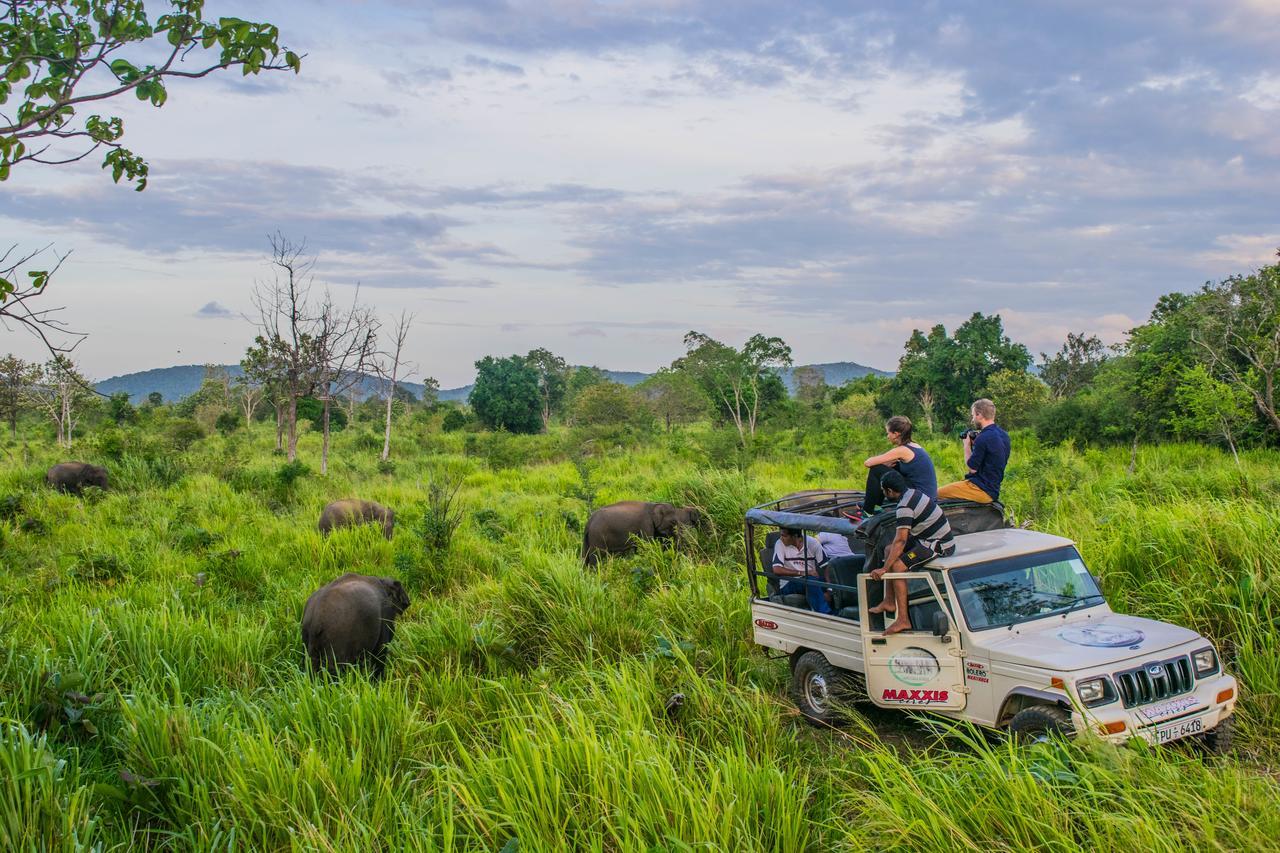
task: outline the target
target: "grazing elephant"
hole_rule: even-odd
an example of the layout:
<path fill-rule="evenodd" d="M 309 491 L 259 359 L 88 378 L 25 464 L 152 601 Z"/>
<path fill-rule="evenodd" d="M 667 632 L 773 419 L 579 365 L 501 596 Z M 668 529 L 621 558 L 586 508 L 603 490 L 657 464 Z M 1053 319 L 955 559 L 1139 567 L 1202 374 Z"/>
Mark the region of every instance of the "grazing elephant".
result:
<path fill-rule="evenodd" d="M 85 486 L 95 486 L 104 490 L 108 488 L 108 471 L 103 467 L 81 462 L 63 462 L 49 468 L 46 475 L 46 485 L 67 493 L 79 495 Z"/>
<path fill-rule="evenodd" d="M 393 579 L 347 573 L 314 592 L 306 601 L 301 626 L 302 640 L 314 671 L 324 670 L 335 675 L 340 665 L 370 664 L 375 677 L 381 676 L 385 665 L 385 647 L 393 639 L 395 619 L 409 607 L 409 598 L 401 583 Z"/>
<path fill-rule="evenodd" d="M 382 527 L 384 535 L 388 540 L 392 538 L 395 516 L 394 511 L 376 502 L 356 499 L 345 499 L 332 502 L 325 507 L 319 519 L 318 528 L 322 534 L 327 535 L 335 529 L 366 523 L 379 523 Z"/>
<path fill-rule="evenodd" d="M 599 508 L 590 515 L 584 533 L 582 555 L 584 565 L 591 567 L 596 566 L 602 554 L 620 554 L 629 552 L 633 546 L 631 538 L 668 540 L 679 536 L 681 529 L 699 526 L 703 518 L 701 511 L 693 507 L 677 507 L 668 503 L 624 501 Z"/>

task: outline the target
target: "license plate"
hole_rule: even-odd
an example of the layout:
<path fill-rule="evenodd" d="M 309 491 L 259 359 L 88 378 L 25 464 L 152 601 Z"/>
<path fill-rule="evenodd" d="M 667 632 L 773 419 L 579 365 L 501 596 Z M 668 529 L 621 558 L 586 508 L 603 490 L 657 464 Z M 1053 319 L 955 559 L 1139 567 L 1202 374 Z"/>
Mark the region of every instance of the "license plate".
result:
<path fill-rule="evenodd" d="M 1154 741 L 1157 745 L 1166 743 L 1189 736 L 1198 734 L 1204 731 L 1203 719 L 1199 717 L 1180 721 L 1159 727 L 1154 730 Z"/>

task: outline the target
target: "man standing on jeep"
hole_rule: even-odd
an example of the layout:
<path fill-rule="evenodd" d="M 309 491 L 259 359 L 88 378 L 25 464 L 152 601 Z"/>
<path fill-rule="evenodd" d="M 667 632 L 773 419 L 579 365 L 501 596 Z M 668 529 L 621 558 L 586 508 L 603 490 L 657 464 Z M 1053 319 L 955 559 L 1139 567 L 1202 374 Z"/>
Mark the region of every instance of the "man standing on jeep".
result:
<path fill-rule="evenodd" d="M 898 471 L 890 471 L 881 478 L 881 485 L 886 498 L 897 501 L 895 538 L 886 549 L 884 564 L 870 573 L 870 577 L 877 580 L 887 573 L 906 572 L 925 565 L 936 556 L 948 556 L 954 552 L 955 546 L 951 527 L 938 504 L 922 491 L 908 486 L 904 477 Z M 887 588 L 883 603 L 869 609 L 869 613 L 896 612 L 895 620 L 885 628 L 885 634 L 893 634 L 912 629 L 908 609 L 908 582 L 904 579 L 896 579 L 890 582 L 892 597 Z"/>
<path fill-rule="evenodd" d="M 962 499 L 980 503 L 990 503 L 999 499 L 1000 489 L 1011 449 L 1009 434 L 995 423 L 996 409 L 992 401 L 984 398 L 974 402 L 971 407 L 972 424 L 976 428 L 966 433 L 963 440 L 964 455 L 968 471 L 963 480 L 943 485 L 937 491 L 938 499 Z"/>

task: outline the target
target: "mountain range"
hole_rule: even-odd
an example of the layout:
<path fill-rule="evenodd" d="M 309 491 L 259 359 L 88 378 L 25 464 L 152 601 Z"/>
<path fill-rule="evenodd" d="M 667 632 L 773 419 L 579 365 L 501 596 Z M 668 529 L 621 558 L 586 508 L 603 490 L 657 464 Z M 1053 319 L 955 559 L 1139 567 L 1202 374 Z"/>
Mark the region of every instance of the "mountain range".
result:
<path fill-rule="evenodd" d="M 159 392 L 166 402 L 175 402 L 194 393 L 199 389 L 205 375 L 206 365 L 182 365 L 153 369 L 112 377 L 95 384 L 95 388 L 104 395 L 123 391 L 128 393 L 132 402 L 136 404 L 144 401 L 151 392 Z M 891 373 L 851 362 L 836 362 L 810 365 L 821 371 L 829 385 L 840 385 L 847 381 L 870 374 L 887 376 Z M 603 370 L 607 379 L 629 386 L 637 384 L 652 375 L 644 372 Z M 437 397 L 442 400 L 466 401 L 473 386 L 469 384 L 460 387 L 440 390 Z M 365 377 L 360 388 L 364 397 L 378 392 L 379 383 L 374 377 Z M 402 382 L 399 384 L 419 397 L 425 388 L 421 383 Z M 782 371 L 782 376 L 790 391 L 794 389 L 793 375 L 797 367 Z M 242 374 L 240 364 L 219 366 L 234 378 Z"/>

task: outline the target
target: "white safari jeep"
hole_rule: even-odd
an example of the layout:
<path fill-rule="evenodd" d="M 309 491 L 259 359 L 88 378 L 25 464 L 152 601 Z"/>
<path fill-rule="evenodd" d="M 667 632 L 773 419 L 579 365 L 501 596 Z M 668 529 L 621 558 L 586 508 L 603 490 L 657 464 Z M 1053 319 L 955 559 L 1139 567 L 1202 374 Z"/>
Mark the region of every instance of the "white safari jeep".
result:
<path fill-rule="evenodd" d="M 1117 743 L 1137 736 L 1156 744 L 1198 735 L 1214 753 L 1228 749 L 1238 692 L 1236 680 L 1224 671 L 1214 646 L 1203 636 L 1181 626 L 1113 613 L 1072 541 L 1057 536 L 1007 527 L 957 535 L 955 552 L 916 571 L 884 577 L 908 579 L 912 630 L 885 636 L 883 619 L 867 612 L 881 598 L 881 586 L 862 570 L 876 543 L 838 511 L 861 496 L 850 492 L 827 492 L 776 501 L 750 510 L 745 518 L 755 643 L 790 656 L 793 698 L 803 715 L 819 725 L 839 722 L 838 699 L 868 699 L 879 707 L 929 711 L 1031 739 L 1091 732 Z M 833 614 L 814 613 L 803 594 L 780 594 L 780 578 L 771 572 L 772 536 L 761 543 L 756 526 L 798 528 L 815 537 L 822 532 L 844 536 L 854 556 L 836 557 L 826 564 L 826 580 L 799 581 L 824 586 Z M 944 506 L 950 516 L 964 507 Z M 825 537 L 838 550 L 840 541 Z"/>

